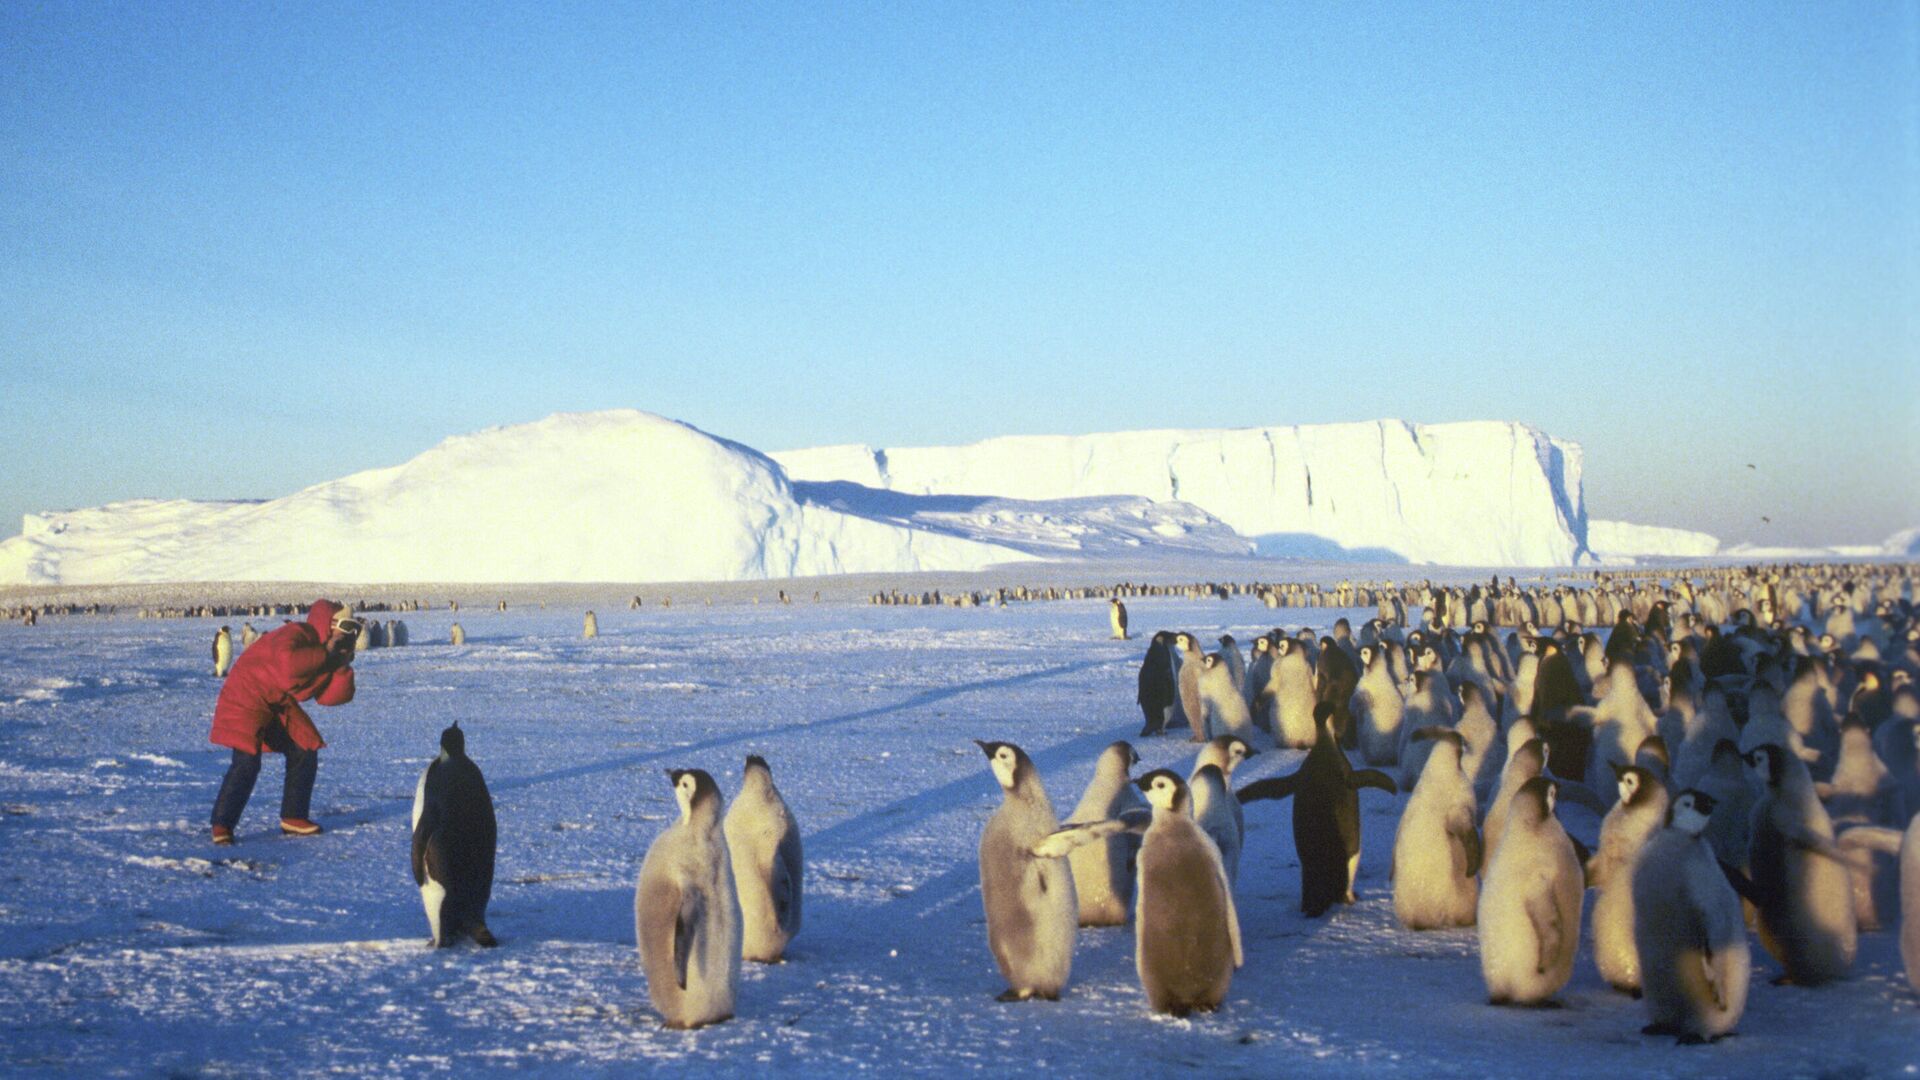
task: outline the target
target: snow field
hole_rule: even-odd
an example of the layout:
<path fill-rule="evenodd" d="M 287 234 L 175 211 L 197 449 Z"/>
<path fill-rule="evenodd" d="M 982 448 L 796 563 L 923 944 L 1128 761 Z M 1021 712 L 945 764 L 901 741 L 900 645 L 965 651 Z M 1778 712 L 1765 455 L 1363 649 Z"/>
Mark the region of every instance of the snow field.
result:
<path fill-rule="evenodd" d="M 1010 1070 L 1155 1075 L 1192 1067 L 1233 1075 L 1907 1075 L 1920 1074 L 1920 1005 L 1905 984 L 1892 933 L 1864 934 L 1853 980 L 1817 991 L 1767 985 L 1776 970 L 1755 945 L 1757 975 L 1739 1038 L 1702 1049 L 1639 1036 L 1644 1009 L 1598 982 L 1585 944 L 1558 1011 L 1486 1007 L 1471 930 L 1412 934 L 1394 924 L 1386 875 L 1401 797 L 1361 793 L 1366 834 L 1357 905 L 1317 921 L 1300 917 L 1289 805 L 1253 804 L 1238 893 L 1247 959 L 1221 1012 L 1185 1021 L 1150 1015 L 1133 969 L 1131 928 L 1080 932 L 1072 982 L 1062 1002 L 1006 1005 L 985 939 L 974 846 L 1000 795 L 973 738 L 1014 740 L 1036 760 L 1057 813 L 1071 811 L 1102 747 L 1139 730 L 1134 673 L 1154 628 L 1247 640 L 1273 624 L 1322 628 L 1353 610 L 1265 610 L 1254 600 L 1129 599 L 1135 641 L 1108 641 L 1104 600 L 964 610 L 843 605 L 597 608 L 601 637 L 581 640 L 579 608 L 407 613 L 414 645 L 363 654 L 355 703 L 312 712 L 326 738 L 313 812 L 330 833 L 296 840 L 272 831 L 283 772 L 269 760 L 232 849 L 212 848 L 204 824 L 228 754 L 204 741 L 217 687 L 206 650 L 218 620 L 48 619 L 37 627 L 0 626 L 0 1072 L 17 1075 L 330 1072 L 348 1076 L 469 1075 L 534 1069 L 612 1075 L 675 1064 L 720 1074 Z M 633 882 L 649 841 L 676 813 L 665 768 L 705 767 L 732 795 L 746 753 L 764 754 L 806 837 L 807 919 L 783 966 L 745 965 L 737 1020 L 693 1033 L 664 1031 L 649 1011 L 632 935 Z M 502 834 L 490 921 L 502 947 L 433 950 L 407 864 L 409 800 L 443 726 L 458 718 L 494 795 Z M 1137 741 L 1142 767 L 1188 767 L 1192 748 L 1178 735 Z M 1300 753 L 1255 756 L 1236 781 L 1292 772 Z M 1573 809 L 1563 819 L 1591 843 L 1598 819 Z M 443 645 L 456 617 L 470 633 L 465 647 Z"/>

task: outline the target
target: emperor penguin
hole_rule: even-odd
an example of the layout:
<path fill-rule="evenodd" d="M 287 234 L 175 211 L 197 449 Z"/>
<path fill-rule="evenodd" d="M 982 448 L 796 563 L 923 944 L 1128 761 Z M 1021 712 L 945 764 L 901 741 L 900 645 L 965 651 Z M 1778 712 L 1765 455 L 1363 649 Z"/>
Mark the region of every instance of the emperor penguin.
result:
<path fill-rule="evenodd" d="M 1143 712 L 1143 725 L 1140 738 L 1163 733 L 1171 718 L 1178 696 L 1171 651 L 1174 635 L 1164 630 L 1153 635 L 1138 674 L 1137 702 Z"/>
<path fill-rule="evenodd" d="M 795 819 L 775 785 L 767 762 L 758 755 L 747 755 L 739 793 L 726 812 L 723 827 L 742 917 L 742 958 L 749 961 L 766 964 L 782 962 L 786 948 L 801 927 L 804 888 L 804 865 L 801 835 Z"/>
<path fill-rule="evenodd" d="M 1594 961 L 1601 978 L 1616 990 L 1637 996 L 1642 992 L 1642 968 L 1635 943 L 1634 882 L 1636 863 L 1648 839 L 1667 821 L 1668 799 L 1667 787 L 1648 770 L 1637 766 L 1614 766 L 1618 799 L 1603 819 L 1597 849 L 1587 863 L 1587 883 L 1597 890 L 1591 921 Z"/>
<path fill-rule="evenodd" d="M 1219 654 L 1210 654 L 1202 657 L 1198 665 L 1199 671 L 1198 685 L 1205 721 L 1201 730 L 1210 736 L 1217 724 L 1223 733 L 1249 739 L 1255 735 L 1250 713 L 1238 685 L 1234 682 L 1230 666 Z"/>
<path fill-rule="evenodd" d="M 1125 924 L 1134 892 L 1134 855 L 1140 842 L 1137 835 L 1122 833 L 1071 850 L 1068 859 L 1078 901 L 1078 920 L 1080 926 L 1116 926 Z M 1110 743 L 1097 760 L 1093 779 L 1067 821 L 1071 825 L 1119 818 L 1123 812 L 1142 806 L 1141 798 L 1129 775 L 1131 768 L 1139 763 L 1139 755 L 1127 741 Z"/>
<path fill-rule="evenodd" d="M 669 1028 L 691 1029 L 732 1018 L 742 962 L 742 915 L 723 826 L 724 800 L 714 779 L 703 770 L 669 769 L 681 817 L 652 841 L 640 870 L 635 903 L 636 936 L 651 1003 Z"/>
<path fill-rule="evenodd" d="M 1904 804 L 1899 786 L 1874 750 L 1871 730 L 1851 713 L 1841 725 L 1838 755 L 1830 782 L 1817 787 L 1835 826 L 1866 824 L 1894 828 L 1904 824 Z"/>
<path fill-rule="evenodd" d="M 240 641 L 240 648 L 243 652 L 255 642 L 262 635 L 252 627 L 250 622 L 243 622 Z"/>
<path fill-rule="evenodd" d="M 1399 792 L 1392 779 L 1375 769 L 1353 770 L 1340 746 L 1333 726 L 1334 708 L 1327 702 L 1314 708 L 1319 735 L 1295 774 L 1256 781 L 1241 789 L 1237 796 L 1242 803 L 1294 797 L 1293 830 L 1301 877 L 1301 911 L 1312 918 L 1324 914 L 1334 903 L 1355 903 L 1352 884 L 1357 874 L 1361 845 L 1358 788 L 1373 787 L 1395 795 Z"/>
<path fill-rule="evenodd" d="M 1360 648 L 1360 679 L 1349 704 L 1358 733 L 1359 750 L 1368 765 L 1393 765 L 1398 763 L 1401 739 L 1401 726 L 1405 713 L 1405 701 L 1381 645 L 1369 644 Z"/>
<path fill-rule="evenodd" d="M 1427 930 L 1474 925 L 1478 901 L 1482 846 L 1476 822 L 1476 798 L 1460 765 L 1464 740 L 1458 731 L 1437 726 L 1422 729 L 1414 737 L 1437 742 L 1426 762 L 1421 779 L 1409 798 L 1399 820 L 1393 851 L 1393 901 L 1396 918 L 1408 930 Z"/>
<path fill-rule="evenodd" d="M 1234 971 L 1243 963 L 1240 929 L 1231 886 L 1218 849 L 1190 814 L 1187 785 L 1171 770 L 1155 770 L 1137 781 L 1152 807 L 1152 819 L 1142 839 L 1138 860 L 1136 928 L 1136 966 L 1150 1005 L 1156 1012 L 1183 1017 L 1193 1010 L 1212 1011 L 1224 1001 Z M 1217 771 L 1216 766 L 1204 765 L 1202 770 Z"/>
<path fill-rule="evenodd" d="M 1175 635 L 1174 650 L 1179 660 L 1177 669 L 1178 705 L 1192 732 L 1191 741 L 1206 742 L 1206 706 L 1200 687 L 1204 659 L 1196 640 L 1190 633 L 1182 632 Z"/>
<path fill-rule="evenodd" d="M 1306 655 L 1306 648 L 1298 639 L 1282 638 L 1277 643 L 1262 704 L 1274 709 L 1273 727 L 1280 747 L 1306 749 L 1315 746 L 1317 725 L 1313 718 L 1314 710 L 1313 668 Z"/>
<path fill-rule="evenodd" d="M 412 811 L 411 868 L 422 898 L 435 947 L 449 946 L 462 935 L 470 935 L 477 944 L 487 948 L 498 944 L 484 922 L 493 880 L 496 853 L 497 825 L 492 800 L 480 768 L 466 755 L 464 734 L 456 722 L 440 733 L 441 753 L 424 769 L 417 784 Z"/>
<path fill-rule="evenodd" d="M 1220 647 L 1218 655 L 1225 663 L 1231 675 L 1235 692 L 1244 700 L 1247 672 L 1245 659 L 1238 648 L 1237 643 L 1231 634 L 1226 634 L 1217 639 Z"/>
<path fill-rule="evenodd" d="M 1521 786 L 1508 811 L 1504 835 L 1488 866 L 1479 901 L 1477 920 L 1482 973 L 1491 1004 L 1539 1005 L 1551 999 L 1571 978 L 1584 901 L 1584 875 L 1573 843 L 1554 815 L 1555 781 L 1538 775 Z"/>
<path fill-rule="evenodd" d="M 1116 597 L 1110 599 L 1110 607 L 1109 612 L 1112 640 L 1129 640 L 1127 609 L 1120 599 Z"/>
<path fill-rule="evenodd" d="M 1036 768 L 1023 750 L 1012 743 L 976 741 L 988 758 L 994 775 L 1003 790 L 1003 803 L 986 824 L 979 845 L 981 889 L 987 924 L 988 943 L 1008 987 L 997 1000 L 1058 999 L 1069 979 L 1078 921 L 1078 906 L 1072 875 L 1064 857 L 1039 855 L 1036 850 L 1059 826 Z"/>
<path fill-rule="evenodd" d="M 583 622 L 583 638 L 588 639 L 597 638 L 598 634 L 597 618 L 593 610 L 588 610 L 585 614 Z"/>
<path fill-rule="evenodd" d="M 1799 985 L 1813 985 L 1846 977 L 1857 949 L 1857 928 L 1848 861 L 1834 842 L 1832 826 L 1817 797 L 1805 763 L 1779 743 L 1767 743 L 1749 750 L 1745 759 L 1764 788 L 1753 810 L 1748 863 L 1751 899 L 1758 912 L 1758 927 L 1762 943 L 1785 970 L 1785 979 Z"/>
<path fill-rule="evenodd" d="M 451 625 L 450 632 L 450 645 L 459 646 L 466 644 L 466 635 L 464 630 L 457 621 Z"/>
<path fill-rule="evenodd" d="M 1643 997 L 1650 1020 L 1643 1033 L 1676 1035 L 1682 1043 L 1717 1040 L 1733 1031 L 1743 1013 L 1749 985 L 1751 960 L 1742 907 L 1704 836 L 1714 808 L 1712 797 L 1703 792 L 1687 789 L 1672 801 L 1664 827 L 1650 837 L 1636 865 L 1632 887 L 1635 947 L 1640 960 Z"/>
<path fill-rule="evenodd" d="M 1194 820 L 1215 844 L 1230 887 L 1237 883 L 1237 872 L 1243 845 L 1243 824 L 1238 801 L 1234 798 L 1221 767 L 1211 764 L 1200 764 L 1193 772 L 1188 786 Z"/>
<path fill-rule="evenodd" d="M 231 631 L 229 627 L 222 625 L 216 633 L 212 647 L 212 656 L 214 664 L 214 673 L 217 678 L 224 678 L 232 663 L 233 655 Z"/>
<path fill-rule="evenodd" d="M 1261 726 L 1261 717 L 1255 706 L 1269 680 L 1273 654 L 1273 639 L 1266 634 L 1255 638 L 1251 646 L 1251 658 L 1246 670 L 1243 683 L 1243 693 L 1256 726 Z"/>

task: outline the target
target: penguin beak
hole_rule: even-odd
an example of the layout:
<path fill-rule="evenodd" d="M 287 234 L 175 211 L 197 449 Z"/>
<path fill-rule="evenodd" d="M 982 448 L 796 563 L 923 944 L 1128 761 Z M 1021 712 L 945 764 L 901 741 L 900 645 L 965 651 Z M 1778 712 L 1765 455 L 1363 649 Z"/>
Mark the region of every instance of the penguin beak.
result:
<path fill-rule="evenodd" d="M 1149 789 L 1150 783 L 1147 777 L 1144 777 L 1134 780 L 1134 785 L 1144 792 Z"/>
<path fill-rule="evenodd" d="M 982 740 L 975 739 L 974 742 L 983 752 L 987 756 L 991 758 L 994 752 L 992 744 Z"/>

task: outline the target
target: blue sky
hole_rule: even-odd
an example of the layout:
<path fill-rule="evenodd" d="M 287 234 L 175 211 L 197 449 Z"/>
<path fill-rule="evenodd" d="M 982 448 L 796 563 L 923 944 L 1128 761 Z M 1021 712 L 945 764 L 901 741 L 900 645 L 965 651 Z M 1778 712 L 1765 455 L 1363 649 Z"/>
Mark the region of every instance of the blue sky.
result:
<path fill-rule="evenodd" d="M 137 497 L 266 497 L 412 456 L 447 435 L 567 410 L 643 407 L 766 450 L 839 442 L 914 445 L 1027 433 L 1371 420 L 1521 419 L 1585 445 L 1590 512 L 1770 543 L 1871 542 L 1920 518 L 1920 4 L 1398 5 L 295 5 L 38 4 L 0 4 L 0 537 L 17 533 L 22 512 Z"/>

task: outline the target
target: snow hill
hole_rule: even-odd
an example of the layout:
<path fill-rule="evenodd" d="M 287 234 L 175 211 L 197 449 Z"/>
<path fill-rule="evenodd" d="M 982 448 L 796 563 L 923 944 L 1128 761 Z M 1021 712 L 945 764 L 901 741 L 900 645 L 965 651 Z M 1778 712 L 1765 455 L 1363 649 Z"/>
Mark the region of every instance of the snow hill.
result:
<path fill-rule="evenodd" d="M 1191 502 L 1254 541 L 1260 554 L 1472 565 L 1557 566 L 1573 564 L 1588 553 L 1580 448 L 1524 424 L 1492 421 L 1422 425 L 1388 421 L 1224 430 L 1157 430 L 1074 436 L 1004 437 L 958 447 L 873 448 L 851 444 L 773 453 L 795 480 L 836 480 L 912 494 L 991 494 L 1025 500 L 1124 495 Z"/>
<path fill-rule="evenodd" d="M 779 465 L 760 452 L 636 409 L 573 414 L 451 438 L 406 463 L 327 482 L 277 500 L 241 502 L 135 500 L 91 509 L 28 515 L 21 536 L 0 543 L 0 584 L 81 584 L 168 581 L 508 582 L 611 581 L 723 581 L 849 573 L 966 570 L 1038 557 L 1095 556 L 1154 545 L 1207 554 L 1247 554 L 1247 544 L 1221 523 L 1190 506 L 1137 499 L 1075 500 L 1023 505 L 985 497 L 917 500 L 835 484 L 793 485 Z"/>

